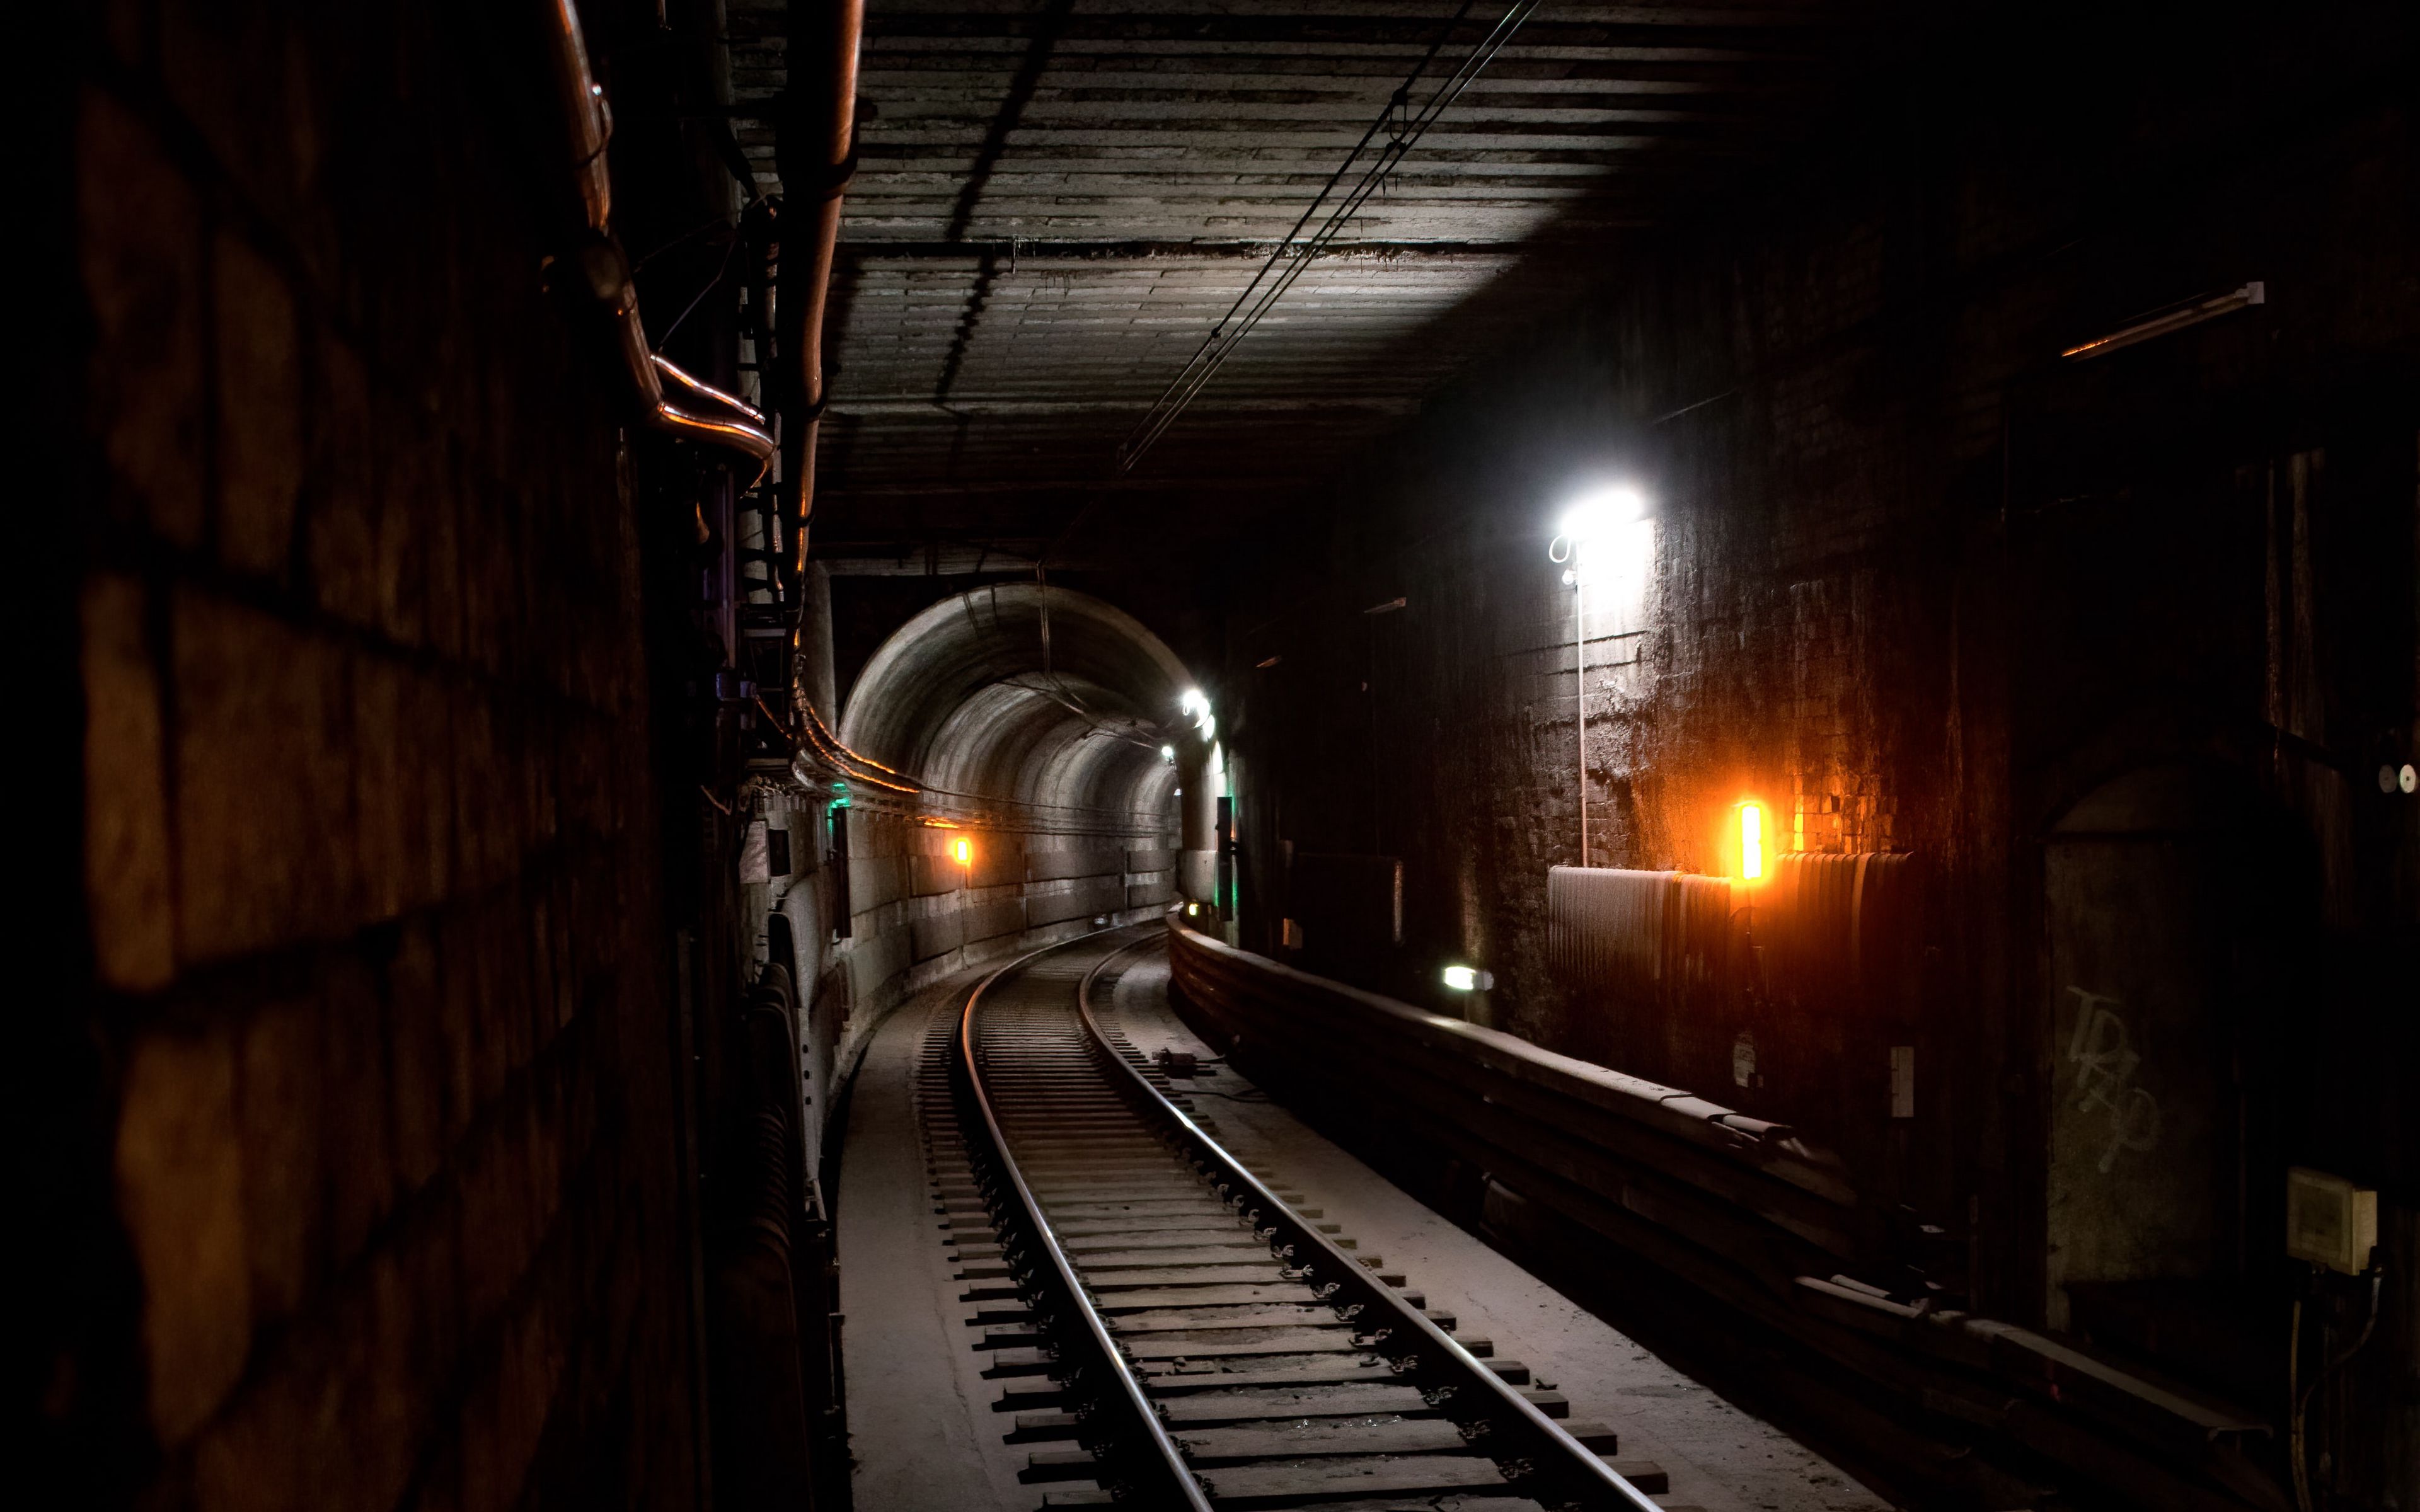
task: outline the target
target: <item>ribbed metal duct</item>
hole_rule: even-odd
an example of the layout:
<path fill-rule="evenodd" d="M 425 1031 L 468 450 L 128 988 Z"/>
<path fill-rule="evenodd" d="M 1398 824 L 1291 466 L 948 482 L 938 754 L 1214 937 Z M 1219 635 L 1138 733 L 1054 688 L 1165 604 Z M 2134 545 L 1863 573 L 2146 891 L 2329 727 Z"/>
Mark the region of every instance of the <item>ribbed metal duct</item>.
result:
<path fill-rule="evenodd" d="M 1548 872 L 1548 952 L 1550 968 L 1570 987 L 1592 994 L 1606 990 L 1633 999 L 1712 984 L 1721 979 L 1732 889 L 1729 880 L 1674 872 L 1556 867 Z"/>
<path fill-rule="evenodd" d="M 1908 987 L 1916 957 L 1920 913 L 1915 857 L 1909 853 L 1792 854 L 1779 856 L 1772 882 L 1759 900 L 1756 933 L 1771 949 L 1770 980 L 1776 995 L 1859 1014 L 1887 1013 Z"/>
<path fill-rule="evenodd" d="M 1679 872 L 1617 869 L 1553 867 L 1548 875 L 1548 952 L 1551 968 L 1568 984 L 1583 987 L 1648 985 L 1660 979 L 1665 918 Z"/>

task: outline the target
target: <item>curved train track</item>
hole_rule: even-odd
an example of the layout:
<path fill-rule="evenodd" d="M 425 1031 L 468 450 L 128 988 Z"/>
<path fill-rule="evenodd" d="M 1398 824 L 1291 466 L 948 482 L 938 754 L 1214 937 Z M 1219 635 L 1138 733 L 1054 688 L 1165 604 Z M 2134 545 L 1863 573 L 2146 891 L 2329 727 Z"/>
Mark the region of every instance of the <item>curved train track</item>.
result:
<path fill-rule="evenodd" d="M 1117 964 L 1155 938 L 1111 930 L 1031 953 L 985 978 L 926 1049 L 927 1144 L 938 1195 L 997 1377 L 1012 1382 L 999 1407 L 1055 1407 L 1016 1416 L 1010 1439 L 1033 1443 L 1022 1478 L 1055 1485 L 1044 1505 L 1126 1504 L 1212 1512 L 1316 1506 L 1340 1511 L 1455 1504 L 1490 1512 L 1531 1507 L 1653 1509 L 1657 1504 L 1605 1460 L 1614 1437 L 1602 1428 L 1554 1421 L 1560 1398 L 1528 1385 L 1522 1367 L 1483 1358 L 1484 1342 L 1461 1343 L 1404 1281 L 1356 1257 L 1317 1211 L 1297 1208 L 1232 1156 L 1094 1006 Z"/>

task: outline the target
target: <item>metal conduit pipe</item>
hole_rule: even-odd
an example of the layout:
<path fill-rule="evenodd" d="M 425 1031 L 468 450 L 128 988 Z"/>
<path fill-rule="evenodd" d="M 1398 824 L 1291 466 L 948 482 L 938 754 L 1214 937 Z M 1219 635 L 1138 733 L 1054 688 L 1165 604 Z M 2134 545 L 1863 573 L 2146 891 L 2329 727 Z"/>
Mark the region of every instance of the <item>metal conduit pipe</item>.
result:
<path fill-rule="evenodd" d="M 845 193 L 857 164 L 854 133 L 860 43 L 864 12 L 863 0 L 793 0 L 789 7 L 788 83 L 777 129 L 776 160 L 784 193 L 776 327 L 781 373 L 774 392 L 783 420 L 782 493 L 794 519 L 801 565 L 804 560 L 807 519 L 812 513 L 816 440 L 825 401 L 821 337 Z"/>
<path fill-rule="evenodd" d="M 547 32 L 550 69 L 572 156 L 586 232 L 574 259 L 587 288 L 615 323 L 615 346 L 631 386 L 643 424 L 667 434 L 738 452 L 757 463 L 758 476 L 769 463 L 777 446 L 761 412 L 730 394 L 705 384 L 653 351 L 639 315 L 637 295 L 627 255 L 611 231 L 611 188 L 606 158 L 612 131 L 611 112 L 591 71 L 573 0 L 554 0 Z"/>

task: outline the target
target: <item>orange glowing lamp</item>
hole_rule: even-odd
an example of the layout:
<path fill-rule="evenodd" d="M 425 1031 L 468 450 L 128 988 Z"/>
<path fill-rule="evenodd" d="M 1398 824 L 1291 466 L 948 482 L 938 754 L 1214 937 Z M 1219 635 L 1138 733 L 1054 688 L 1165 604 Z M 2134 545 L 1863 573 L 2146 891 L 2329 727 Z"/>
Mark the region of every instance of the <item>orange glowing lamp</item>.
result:
<path fill-rule="evenodd" d="M 1764 812 L 1762 805 L 1755 802 L 1745 802 L 1738 807 L 1739 839 L 1739 874 L 1742 880 L 1753 882 L 1762 879 L 1765 870 Z"/>
<path fill-rule="evenodd" d="M 952 841 L 951 853 L 954 861 L 963 868 L 970 867 L 972 853 L 971 841 L 962 838 Z"/>

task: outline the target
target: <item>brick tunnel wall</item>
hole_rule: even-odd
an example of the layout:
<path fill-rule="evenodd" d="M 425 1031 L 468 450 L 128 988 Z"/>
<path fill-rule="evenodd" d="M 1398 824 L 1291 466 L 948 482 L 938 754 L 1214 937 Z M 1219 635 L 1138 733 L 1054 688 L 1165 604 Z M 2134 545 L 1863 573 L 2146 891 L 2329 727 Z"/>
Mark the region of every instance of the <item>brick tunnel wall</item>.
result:
<path fill-rule="evenodd" d="M 172 4 L 101 8 L 44 62 L 66 130 L 45 172 L 61 203 L 56 351 L 54 535 L 44 642 L 75 646 L 52 793 L 79 833 L 59 833 L 61 995 L 42 1002 L 38 1173 L 51 1354 L 41 1397 L 53 1443 L 97 1505 L 134 1491 L 158 1506 L 690 1505 L 695 1499 L 690 1308 L 671 1058 L 670 970 L 661 955 L 635 529 L 611 394 L 538 290 L 550 173 L 498 119 L 481 37 L 456 9 L 345 8 L 292 16 Z"/>
<path fill-rule="evenodd" d="M 1606 290 L 1478 369 L 1341 485 L 1326 511 L 1244 565 L 1218 698 L 1234 707 L 1246 843 L 1246 947 L 1277 954 L 1286 848 L 1402 857 L 1405 945 L 1364 978 L 1449 1013 L 1470 1004 L 1436 985 L 1446 961 L 1488 964 L 1499 986 L 1472 1011 L 1553 1048 L 1603 1057 L 1607 1028 L 1546 967 L 1545 872 L 1577 858 L 1572 595 L 1546 552 L 1555 519 L 1579 482 L 1628 473 L 1656 500 L 1658 557 L 1632 625 L 1614 604 L 1590 613 L 1590 865 L 1723 872 L 1731 803 L 1761 797 L 1784 849 L 1915 851 L 1931 872 L 1915 1118 L 1892 1118 L 1888 1064 L 1814 1044 L 1768 1005 L 1756 1076 L 1734 1083 L 1727 1057 L 1651 1054 L 1620 1067 L 1798 1127 L 1850 1156 L 1861 1189 L 1978 1237 L 1971 1253 L 1987 1308 L 2041 1315 L 2045 1128 L 2054 1083 L 2041 848 L 2060 810 L 2105 774 L 2165 756 L 2225 768 L 2299 840 L 2325 943 L 2314 977 L 2276 984 L 2297 1021 L 2281 1103 L 2289 1155 L 2383 1188 L 2393 1248 L 2420 1242 L 2420 1144 L 2389 1083 L 2324 1045 L 2414 1046 L 2412 1021 L 2379 1009 L 2408 979 L 2420 897 L 2420 825 L 2373 781 L 2380 764 L 2413 759 L 2414 445 L 2420 439 L 2420 298 L 2411 285 L 2412 120 L 2373 94 L 2298 95 L 2298 60 L 2283 52 L 2255 67 L 2195 57 L 2181 98 L 2146 105 L 2162 78 L 2109 56 L 2057 103 L 1942 98 L 1896 83 L 1850 152 L 1799 165 L 1792 193 L 1687 228 L 1628 238 L 1606 255 Z M 2057 353 L 2152 306 L 2265 278 L 2269 304 L 2091 365 Z M 2378 1496 L 2416 1435 L 2411 1412 L 2355 1447 L 2347 1488 Z M 2300 873 L 2247 822 L 2226 865 Z M 2412 1369 L 2408 1345 L 2365 1388 L 2391 1395 Z M 2186 122 L 2157 141 L 2135 134 L 2149 118 Z M 2228 88 L 2262 77 L 2260 111 Z M 1690 1024 L 1644 1037 L 1688 1048 Z"/>

